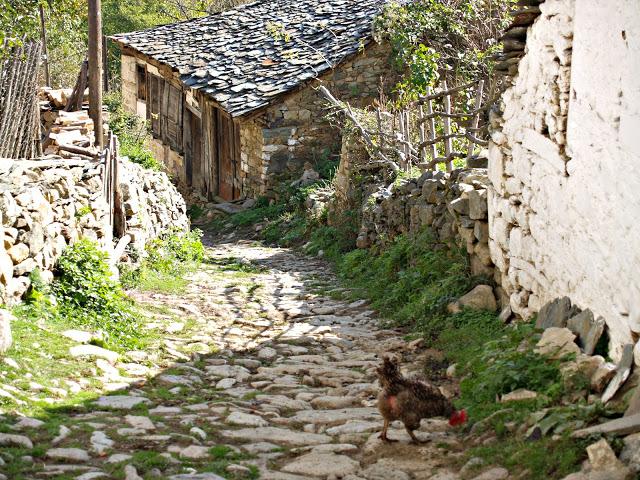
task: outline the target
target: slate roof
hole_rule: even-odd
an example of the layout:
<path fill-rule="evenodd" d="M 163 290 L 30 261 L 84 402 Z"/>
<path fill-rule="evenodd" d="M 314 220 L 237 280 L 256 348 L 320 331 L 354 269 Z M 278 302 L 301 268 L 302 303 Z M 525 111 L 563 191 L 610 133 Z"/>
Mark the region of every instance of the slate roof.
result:
<path fill-rule="evenodd" d="M 356 53 L 371 41 L 372 20 L 388 0 L 273 0 L 250 3 L 214 15 L 137 32 L 115 35 L 114 40 L 177 70 L 185 84 L 210 96 L 234 117 L 245 115 L 268 105 L 282 94 L 327 71 L 349 56 Z"/>

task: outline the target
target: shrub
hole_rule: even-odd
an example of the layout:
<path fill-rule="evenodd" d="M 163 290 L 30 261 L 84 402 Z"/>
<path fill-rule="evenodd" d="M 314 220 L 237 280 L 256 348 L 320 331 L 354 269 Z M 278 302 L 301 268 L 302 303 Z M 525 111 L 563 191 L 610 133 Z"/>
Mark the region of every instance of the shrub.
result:
<path fill-rule="evenodd" d="M 123 285 L 128 288 L 138 287 L 145 290 L 172 292 L 183 288 L 185 284 L 184 275 L 204 260 L 204 247 L 201 242 L 202 232 L 197 229 L 187 233 L 179 231 L 171 231 L 152 241 L 146 247 L 146 255 L 139 266 L 133 270 L 124 268 L 121 272 L 121 280 Z"/>
<path fill-rule="evenodd" d="M 84 238 L 66 249 L 58 260 L 55 271 L 56 277 L 51 287 L 51 292 L 57 301 L 54 316 L 60 315 L 79 327 L 103 331 L 105 338 L 105 342 L 111 346 L 132 348 L 139 344 L 140 331 L 138 321 L 133 312 L 132 305 L 127 299 L 118 283 L 112 277 L 105 253 L 100 250 L 96 244 Z M 39 293 L 32 293 L 31 299 L 41 302 L 45 300 Z M 45 287 L 36 285 L 36 292 Z"/>
<path fill-rule="evenodd" d="M 133 162 L 139 164 L 145 168 L 159 171 L 164 169 L 162 163 L 157 160 L 146 146 L 145 141 L 148 136 L 148 125 L 136 115 L 125 110 L 122 102 L 122 98 L 119 93 L 115 92 L 105 96 L 105 102 L 110 112 L 109 125 L 113 133 L 117 135 L 120 143 L 120 151 L 121 155 L 126 156 Z"/>
<path fill-rule="evenodd" d="M 446 305 L 470 289 L 479 281 L 470 275 L 466 257 L 463 251 L 454 246 L 447 246 L 436 242 L 429 230 L 424 230 L 415 235 L 404 235 L 397 237 L 389 247 L 378 255 L 373 255 L 371 251 L 359 250 L 347 253 L 338 264 L 338 269 L 341 276 L 362 293 L 373 300 L 373 306 L 391 319 L 395 325 L 409 326 L 429 339 L 434 340 L 447 323 Z"/>

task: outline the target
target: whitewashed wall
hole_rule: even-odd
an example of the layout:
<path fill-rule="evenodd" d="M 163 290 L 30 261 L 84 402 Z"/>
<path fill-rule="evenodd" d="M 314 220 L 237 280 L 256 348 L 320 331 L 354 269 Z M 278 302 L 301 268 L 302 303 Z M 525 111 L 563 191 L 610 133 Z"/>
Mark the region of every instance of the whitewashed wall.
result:
<path fill-rule="evenodd" d="M 605 319 L 609 327 L 614 357 L 619 355 L 622 345 L 636 341 L 640 328 L 640 145 L 632 140 L 640 137 L 640 3 L 636 0 L 548 0 L 541 5 L 542 14 L 529 30 L 526 53 L 513 86 L 504 93 L 501 114 L 494 115 L 489 167 L 493 187 L 490 192 L 490 246 L 492 257 L 498 268 L 497 279 L 509 294 L 512 309 L 524 317 L 530 317 L 546 302 L 560 296 L 569 296 L 580 308 L 588 308 Z"/>

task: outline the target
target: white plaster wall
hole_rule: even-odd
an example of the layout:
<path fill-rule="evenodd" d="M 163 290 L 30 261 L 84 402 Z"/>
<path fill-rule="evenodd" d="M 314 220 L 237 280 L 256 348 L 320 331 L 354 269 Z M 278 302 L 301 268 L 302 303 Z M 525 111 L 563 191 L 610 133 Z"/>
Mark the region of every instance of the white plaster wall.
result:
<path fill-rule="evenodd" d="M 635 0 L 548 0 L 541 6 L 542 14 L 529 30 L 526 54 L 520 64 L 519 74 L 503 96 L 502 115 L 493 121 L 499 125 L 492 134 L 489 171 L 493 187 L 490 192 L 490 247 L 493 259 L 499 270 L 497 278 L 509 295 L 512 309 L 526 318 L 537 312 L 544 303 L 560 296 L 569 296 L 575 304 L 605 318 L 610 330 L 614 358 L 619 355 L 622 345 L 636 340 L 632 332 L 640 333 L 640 172 L 640 154 L 631 139 L 640 134 L 640 4 Z"/>

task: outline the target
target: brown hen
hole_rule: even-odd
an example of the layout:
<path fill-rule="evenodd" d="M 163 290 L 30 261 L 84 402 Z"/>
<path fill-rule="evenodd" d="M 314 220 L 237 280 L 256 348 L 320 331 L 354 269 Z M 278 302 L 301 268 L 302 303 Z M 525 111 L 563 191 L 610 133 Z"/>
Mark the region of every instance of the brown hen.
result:
<path fill-rule="evenodd" d="M 466 414 L 464 410 L 456 411 L 451 401 L 443 395 L 438 388 L 418 379 L 406 378 L 401 374 L 397 359 L 385 356 L 382 364 L 376 371 L 382 390 L 378 396 L 378 408 L 384 419 L 384 425 L 380 438 L 385 441 L 395 441 L 388 438 L 387 433 L 390 422 L 400 420 L 404 425 L 413 442 L 420 443 L 413 431 L 419 428 L 421 419 L 441 416 L 449 417 L 449 423 L 453 426 L 466 422 Z"/>

